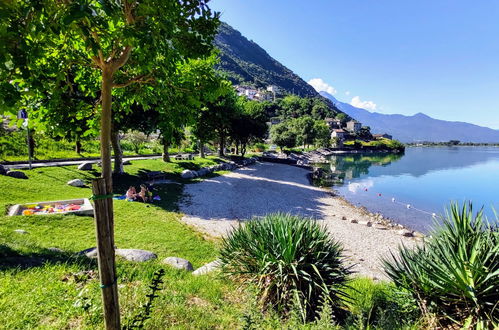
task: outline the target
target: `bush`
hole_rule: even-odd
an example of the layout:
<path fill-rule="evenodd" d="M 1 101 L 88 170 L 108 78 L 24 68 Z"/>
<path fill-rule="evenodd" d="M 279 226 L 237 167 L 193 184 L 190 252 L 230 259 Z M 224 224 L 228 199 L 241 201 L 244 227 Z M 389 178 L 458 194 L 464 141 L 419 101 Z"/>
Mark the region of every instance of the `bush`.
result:
<path fill-rule="evenodd" d="M 483 219 L 481 210 L 474 217 L 471 204 L 460 207 L 456 204 L 452 204 L 446 217 L 442 219 L 443 224 L 435 230 L 432 237 L 423 245 L 412 250 L 405 247 L 400 248 L 400 256 L 394 256 L 384 261 L 386 272 L 396 285 L 411 292 L 416 299 L 423 313 L 434 313 L 445 321 L 464 326 L 470 325 L 485 328 L 499 326 L 499 234 L 497 229 L 492 229 Z"/>
<path fill-rule="evenodd" d="M 260 298 L 265 308 L 273 308 L 282 315 L 288 314 L 295 304 L 299 307 L 302 320 L 309 320 L 314 318 L 319 306 L 328 303 L 332 306 L 337 317 L 342 305 L 342 299 L 347 298 L 345 292 L 347 275 L 351 272 L 343 264 L 342 247 L 330 237 L 326 229 L 313 220 L 285 214 L 270 214 L 261 219 L 255 219 L 246 223 L 233 231 L 222 243 L 221 256 L 224 272 L 234 276 L 241 277 L 256 284 L 260 290 Z"/>
<path fill-rule="evenodd" d="M 355 278 L 349 284 L 350 287 L 347 292 L 351 298 L 347 304 L 350 314 L 347 320 L 346 324 L 348 328 L 363 329 L 405 329 L 410 328 L 418 322 L 420 315 L 418 307 L 416 302 L 408 291 L 400 292 L 392 283 L 386 282 L 376 282 L 367 278 Z"/>
<path fill-rule="evenodd" d="M 253 150 L 256 152 L 263 152 L 267 150 L 267 145 L 263 143 L 255 143 L 254 146 Z"/>

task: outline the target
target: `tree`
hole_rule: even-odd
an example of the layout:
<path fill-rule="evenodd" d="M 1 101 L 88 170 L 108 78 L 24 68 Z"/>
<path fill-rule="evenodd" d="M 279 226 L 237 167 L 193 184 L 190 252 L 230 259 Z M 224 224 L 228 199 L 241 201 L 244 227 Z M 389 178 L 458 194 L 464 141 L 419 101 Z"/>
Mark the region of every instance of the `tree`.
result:
<path fill-rule="evenodd" d="M 368 141 L 373 139 L 373 137 L 370 131 L 370 127 L 368 126 L 363 126 L 357 134 L 357 136 L 361 139 Z"/>
<path fill-rule="evenodd" d="M 330 144 L 331 134 L 328 124 L 323 120 L 318 120 L 314 122 L 314 143 L 316 146 L 323 147 L 329 147 Z"/>
<path fill-rule="evenodd" d="M 265 122 L 246 113 L 242 113 L 232 119 L 231 125 L 230 134 L 236 144 L 236 155 L 240 151 L 242 156 L 244 157 L 248 143 L 257 141 L 263 139 L 267 131 L 267 126 Z"/>
<path fill-rule="evenodd" d="M 271 141 L 281 148 L 281 153 L 284 147 L 291 148 L 296 147 L 296 133 L 289 128 L 289 123 L 285 122 L 280 123 L 272 126 L 270 130 Z"/>
<path fill-rule="evenodd" d="M 197 127 L 193 130 L 195 134 L 200 140 L 205 141 L 205 138 L 213 135 L 218 141 L 219 147 L 218 153 L 221 157 L 225 156 L 225 150 L 227 139 L 230 135 L 232 122 L 238 115 L 241 112 L 240 105 L 237 101 L 237 97 L 233 88 L 226 89 L 226 93 L 218 97 L 215 101 L 206 103 L 200 114 Z"/>
<path fill-rule="evenodd" d="M 338 113 L 335 118 L 341 121 L 342 125 L 344 125 L 348 119 L 348 116 L 344 113 Z"/>
<path fill-rule="evenodd" d="M 311 116 L 316 120 L 320 120 L 330 116 L 332 112 L 332 111 L 326 103 L 319 98 L 314 98 L 312 101 L 312 105 Z"/>
<path fill-rule="evenodd" d="M 196 59 L 192 59 L 178 64 L 172 87 L 157 106 L 159 113 L 159 128 L 162 134 L 164 150 L 163 155 L 163 161 L 169 161 L 168 147 L 174 142 L 177 142 L 183 133 L 184 128 L 188 126 L 193 126 L 199 118 L 200 110 L 207 104 L 214 101 L 220 96 L 232 89 L 230 83 L 223 81 L 214 68 L 218 60 L 217 54 L 214 53 L 209 56 Z"/>
<path fill-rule="evenodd" d="M 314 120 L 309 116 L 302 116 L 304 117 L 297 118 L 291 121 L 290 124 L 296 135 L 296 143 L 303 146 L 303 148 L 310 145 L 314 143 L 315 136 L 314 125 Z"/>
<path fill-rule="evenodd" d="M 102 175 L 105 183 L 102 195 L 107 196 L 112 193 L 111 160 L 110 150 L 112 118 L 111 110 L 113 89 L 125 88 L 133 84 L 154 85 L 154 88 L 142 88 L 143 98 L 137 97 L 139 103 L 146 100 L 149 105 L 154 98 L 160 99 L 164 89 L 170 86 L 170 80 L 178 62 L 190 57 L 198 57 L 209 53 L 212 48 L 212 41 L 218 25 L 218 14 L 214 14 L 207 5 L 208 0 L 176 1 L 152 0 L 68 0 L 64 1 L 38 0 L 2 1 L 0 9 L 2 20 L 0 24 L 0 35 L 5 48 L 0 47 L 0 72 L 1 108 L 12 110 L 24 95 L 44 96 L 40 92 L 56 90 L 61 81 L 66 81 L 68 71 L 81 72 L 86 70 L 88 74 L 75 77 L 75 81 L 94 93 L 96 84 L 100 85 L 99 96 Z M 111 198 L 106 203 L 95 203 L 109 208 L 101 212 L 96 209 L 96 221 L 108 221 L 109 225 L 100 227 L 111 230 L 105 246 L 113 249 L 110 265 L 114 269 L 114 235 Z M 119 311 L 108 309 L 105 304 L 106 327 L 119 328 Z M 117 308 L 117 293 L 115 282 L 111 287 Z M 99 253 L 99 266 L 108 259 L 103 261 Z M 103 294 L 109 294 L 110 290 L 103 290 Z M 114 313 L 109 319 L 106 313 Z"/>

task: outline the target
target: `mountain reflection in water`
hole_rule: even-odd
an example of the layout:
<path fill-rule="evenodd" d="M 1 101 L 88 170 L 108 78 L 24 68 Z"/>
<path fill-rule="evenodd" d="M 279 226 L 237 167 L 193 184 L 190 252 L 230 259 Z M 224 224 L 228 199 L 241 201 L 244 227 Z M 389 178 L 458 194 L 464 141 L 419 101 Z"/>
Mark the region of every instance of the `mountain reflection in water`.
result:
<path fill-rule="evenodd" d="M 433 222 L 431 213 L 442 214 L 451 201 L 461 202 L 472 201 L 476 210 L 483 206 L 485 215 L 492 221 L 497 220 L 493 210 L 499 211 L 499 147 L 428 147 L 426 148 L 407 148 L 404 155 L 394 154 L 360 154 L 338 155 L 330 157 L 329 163 L 318 165 L 325 171 L 322 180 L 315 180 L 316 185 L 331 186 L 353 204 L 362 205 L 372 212 L 380 212 L 398 222 L 418 230 L 427 231 Z M 418 209 L 426 212 L 417 212 Z"/>

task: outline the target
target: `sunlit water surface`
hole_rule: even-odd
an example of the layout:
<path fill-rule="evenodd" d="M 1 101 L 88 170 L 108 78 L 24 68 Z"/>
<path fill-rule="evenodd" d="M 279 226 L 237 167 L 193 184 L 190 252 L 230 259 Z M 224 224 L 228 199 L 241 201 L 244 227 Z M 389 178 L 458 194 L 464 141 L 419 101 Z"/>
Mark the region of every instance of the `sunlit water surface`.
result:
<path fill-rule="evenodd" d="M 337 179 L 333 188 L 353 204 L 365 206 L 370 212 L 379 212 L 397 222 L 417 230 L 428 232 L 433 223 L 433 214 L 443 215 L 451 202 L 459 202 L 472 201 L 474 209 L 478 211 L 483 205 L 485 215 L 492 221 L 497 221 L 494 209 L 499 213 L 499 147 L 435 147 L 433 148 L 407 148 L 404 155 L 354 155 L 332 156 L 329 164 L 323 166 Z"/>

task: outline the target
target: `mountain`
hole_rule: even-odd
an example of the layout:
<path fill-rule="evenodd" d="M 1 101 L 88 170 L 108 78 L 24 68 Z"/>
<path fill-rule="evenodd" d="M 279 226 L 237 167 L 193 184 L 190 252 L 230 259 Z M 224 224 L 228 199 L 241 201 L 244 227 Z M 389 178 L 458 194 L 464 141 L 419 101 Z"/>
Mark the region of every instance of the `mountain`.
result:
<path fill-rule="evenodd" d="M 462 142 L 489 143 L 499 143 L 499 131 L 489 128 L 463 122 L 457 122 L 434 119 L 422 113 L 418 113 L 412 116 L 408 116 L 397 114 L 382 114 L 365 110 L 337 100 L 327 92 L 322 91 L 320 94 L 334 103 L 342 111 L 361 122 L 365 126 L 370 126 L 373 133 L 386 133 L 403 142 L 416 142 L 420 141 L 443 142 L 451 140 L 458 140 Z"/>
<path fill-rule="evenodd" d="M 262 48 L 254 42 L 247 39 L 238 31 L 227 24 L 222 22 L 218 34 L 215 38 L 215 45 L 220 51 L 220 57 L 221 61 L 218 67 L 219 70 L 224 72 L 233 83 L 238 84 L 251 84 L 257 87 L 265 87 L 269 85 L 275 85 L 287 92 L 303 96 L 315 97 L 320 95 L 314 89 L 296 74 L 273 58 Z"/>

